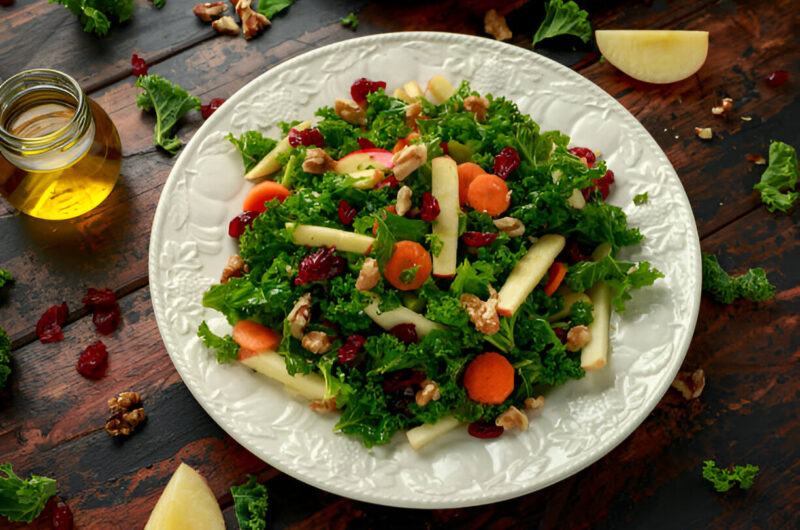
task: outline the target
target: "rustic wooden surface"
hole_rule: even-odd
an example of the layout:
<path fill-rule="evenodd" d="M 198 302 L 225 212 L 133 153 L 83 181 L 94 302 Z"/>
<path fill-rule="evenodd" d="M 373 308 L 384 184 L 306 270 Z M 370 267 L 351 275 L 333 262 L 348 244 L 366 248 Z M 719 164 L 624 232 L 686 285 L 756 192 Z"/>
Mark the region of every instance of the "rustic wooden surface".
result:
<path fill-rule="evenodd" d="M 449 0 L 437 3 L 300 0 L 265 33 L 252 41 L 219 36 L 191 15 L 191 3 L 169 0 L 163 10 L 154 10 L 149 0 L 136 0 L 133 19 L 101 39 L 85 34 L 65 8 L 41 0 L 19 1 L 0 10 L 0 79 L 32 67 L 52 67 L 73 75 L 110 114 L 122 137 L 124 159 L 120 184 L 98 209 L 74 221 L 54 223 L 17 215 L 0 201 L 0 268 L 11 269 L 18 281 L 0 292 L 0 323 L 14 340 L 14 358 L 11 382 L 0 394 L 0 460 L 12 462 L 17 472 L 57 478 L 61 495 L 74 511 L 77 528 L 141 528 L 176 464 L 183 459 L 206 476 L 224 509 L 229 528 L 236 528 L 228 487 L 254 472 L 270 490 L 269 528 L 531 528 L 796 528 L 800 523 L 800 422 L 796 414 L 800 376 L 798 212 L 769 214 L 752 188 L 764 168 L 745 161 L 746 153 L 766 155 L 770 139 L 800 147 L 800 18 L 796 1 L 719 0 L 687 1 L 580 1 L 595 28 L 697 29 L 711 31 L 710 57 L 699 73 L 682 82 L 660 87 L 636 82 L 600 60 L 596 48 L 560 38 L 536 50 L 573 68 L 615 97 L 640 120 L 664 150 L 680 176 L 693 207 L 704 250 L 718 255 L 724 267 L 736 274 L 761 265 L 779 290 L 772 301 L 725 305 L 703 298 L 695 335 L 683 368 L 704 368 L 708 383 L 700 399 L 688 402 L 671 389 L 644 423 L 609 455 L 579 473 L 541 491 L 492 505 L 452 510 L 405 510 L 360 503 L 315 489 L 278 472 L 249 453 L 218 428 L 193 399 L 172 366 L 161 341 L 150 304 L 147 271 L 149 229 L 162 187 L 175 159 L 152 147 L 152 117 L 135 107 L 134 77 L 130 73 L 130 55 L 135 52 L 152 64 L 150 71 L 175 81 L 204 100 L 228 96 L 262 72 L 288 58 L 329 43 L 374 33 L 404 30 L 437 30 L 482 35 L 482 14 L 492 6 L 509 15 L 514 44 L 526 47 L 544 14 L 540 1 Z M 78 353 L 97 336 L 79 301 L 89 286 L 113 288 L 120 296 L 124 325 L 105 341 L 111 354 L 109 374 L 99 382 L 84 380 L 73 370 Z M 126 388 L 142 391 L 149 420 L 128 440 L 114 440 L 103 431 L 107 398 Z M 712 457 L 720 463 L 756 463 L 762 469 L 751 490 L 717 494 L 700 476 L 702 461 Z M 40 344 L 33 326 L 45 308 L 67 300 L 71 310 L 63 343 Z M 734 98 L 735 109 L 726 119 L 712 116 L 709 109 L 725 95 Z M 790 71 L 790 83 L 773 89 L 762 81 L 776 68 Z M 199 113 L 192 113 L 181 124 L 179 135 L 186 141 L 202 122 Z M 359 12 L 360 25 L 354 34 L 337 21 L 351 11 Z M 708 143 L 694 138 L 694 126 L 712 126 L 716 137 Z"/>

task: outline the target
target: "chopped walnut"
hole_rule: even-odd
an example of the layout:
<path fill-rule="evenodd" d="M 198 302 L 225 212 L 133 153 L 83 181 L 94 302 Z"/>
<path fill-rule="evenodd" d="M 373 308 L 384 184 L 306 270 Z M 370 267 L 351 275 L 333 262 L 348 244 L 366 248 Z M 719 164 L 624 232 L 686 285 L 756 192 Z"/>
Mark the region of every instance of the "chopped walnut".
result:
<path fill-rule="evenodd" d="M 538 410 L 544 407 L 545 402 L 545 398 L 541 395 L 536 398 L 529 397 L 524 400 L 525 408 L 528 410 Z"/>
<path fill-rule="evenodd" d="M 713 133 L 711 128 L 703 128 L 695 127 L 695 134 L 700 138 L 705 140 L 709 140 L 713 138 Z"/>
<path fill-rule="evenodd" d="M 481 122 L 485 121 L 486 116 L 486 112 L 489 106 L 489 102 L 488 98 L 471 95 L 464 99 L 463 103 L 466 111 L 471 112 L 475 115 L 476 120 Z"/>
<path fill-rule="evenodd" d="M 310 319 L 311 299 L 311 293 L 306 293 L 298 299 L 287 317 L 290 324 L 290 331 L 292 336 L 298 339 L 302 339 L 305 330 Z"/>
<path fill-rule="evenodd" d="M 762 155 L 758 154 L 746 154 L 745 157 L 748 162 L 753 163 L 757 165 L 762 165 L 766 164 L 766 160 Z"/>
<path fill-rule="evenodd" d="M 494 226 L 511 237 L 517 237 L 523 235 L 525 231 L 525 227 L 521 220 L 511 217 L 505 217 L 493 220 Z"/>
<path fill-rule="evenodd" d="M 426 405 L 431 401 L 437 401 L 441 398 L 441 394 L 437 384 L 431 380 L 425 380 L 420 384 L 421 390 L 417 391 L 415 395 L 415 401 L 418 406 L 422 407 Z"/>
<path fill-rule="evenodd" d="M 328 171 L 334 171 L 335 166 L 335 162 L 325 150 L 321 148 L 312 148 L 307 150 L 304 161 L 301 168 L 308 173 L 317 174 L 323 174 Z"/>
<path fill-rule="evenodd" d="M 228 259 L 227 263 L 223 269 L 220 283 L 227 283 L 230 278 L 235 277 L 241 277 L 244 271 L 244 262 L 240 256 L 236 255 L 230 255 Z"/>
<path fill-rule="evenodd" d="M 248 40 L 260 34 L 265 28 L 271 24 L 268 18 L 261 13 L 254 11 L 251 7 L 251 0 L 238 0 L 235 9 L 242 23 L 243 35 Z"/>
<path fill-rule="evenodd" d="M 505 430 L 516 428 L 524 432 L 528 427 L 528 419 L 526 415 L 514 406 L 512 405 L 504 412 L 497 417 L 495 421 L 496 425 L 501 427 Z"/>
<path fill-rule="evenodd" d="M 415 127 L 416 121 L 420 116 L 422 111 L 422 107 L 421 102 L 415 101 L 405 107 L 406 122 L 409 127 Z"/>
<path fill-rule="evenodd" d="M 380 278 L 380 273 L 377 261 L 372 258 L 366 258 L 362 266 L 357 280 L 355 286 L 358 291 L 367 291 L 377 285 Z"/>
<path fill-rule="evenodd" d="M 579 350 L 591 340 L 591 332 L 587 326 L 583 325 L 573 326 L 568 332 L 567 337 L 566 348 L 568 351 L 575 352 Z"/>
<path fill-rule="evenodd" d="M 321 331 L 311 331 L 303 335 L 301 342 L 302 347 L 311 352 L 317 354 L 323 354 L 328 352 L 332 347 L 332 342 L 327 334 Z"/>
<path fill-rule="evenodd" d="M 495 9 L 491 9 L 484 15 L 484 29 L 486 33 L 492 36 L 497 40 L 504 41 L 510 39 L 513 35 L 506 22 L 505 17 L 497 13 Z"/>
<path fill-rule="evenodd" d="M 423 144 L 415 144 L 408 146 L 394 154 L 393 159 L 394 164 L 393 171 L 395 178 L 399 181 L 403 180 L 415 170 L 423 165 L 427 160 L 427 147 Z"/>
<path fill-rule="evenodd" d="M 732 110 L 733 106 L 733 100 L 730 98 L 723 98 L 720 105 L 712 107 L 711 114 L 718 115 L 726 115 Z"/>
<path fill-rule="evenodd" d="M 216 31 L 221 34 L 230 35 L 234 35 L 234 36 L 239 34 L 239 27 L 233 17 L 229 16 L 224 16 L 212 22 L 212 28 Z"/>
<path fill-rule="evenodd" d="M 134 431 L 136 427 L 146 419 L 146 415 L 144 410 L 141 406 L 141 399 L 138 393 L 134 392 L 122 392 L 117 396 L 108 400 L 108 405 L 113 415 L 106 423 L 105 429 L 111 436 L 125 435 L 129 435 Z"/>
<path fill-rule="evenodd" d="M 682 371 L 678 373 L 672 383 L 672 387 L 680 391 L 684 398 L 688 400 L 698 398 L 701 394 L 705 385 L 705 377 L 703 369 L 698 369 L 693 372 L 686 371 Z"/>
<path fill-rule="evenodd" d="M 402 186 L 398 191 L 397 195 L 397 199 L 395 207 L 396 209 L 396 214 L 400 216 L 404 216 L 410 210 L 411 206 L 411 202 L 412 190 L 407 186 Z"/>
<path fill-rule="evenodd" d="M 498 332 L 500 326 L 499 317 L 497 312 L 498 294 L 493 287 L 489 285 L 490 298 L 485 302 L 473 294 L 466 293 L 461 295 L 460 300 L 460 304 L 465 308 L 477 330 L 487 335 L 491 335 Z"/>
<path fill-rule="evenodd" d="M 337 410 L 335 396 L 327 399 L 313 400 L 309 405 L 312 411 L 319 413 L 325 413 Z"/>
<path fill-rule="evenodd" d="M 227 6 L 224 2 L 220 1 L 218 2 L 197 4 L 193 9 L 194 14 L 203 21 L 209 22 L 218 17 L 227 10 Z"/>
<path fill-rule="evenodd" d="M 367 121 L 365 109 L 353 100 L 336 99 L 334 102 L 334 112 L 343 120 L 353 125 L 357 125 L 361 126 L 366 125 Z"/>

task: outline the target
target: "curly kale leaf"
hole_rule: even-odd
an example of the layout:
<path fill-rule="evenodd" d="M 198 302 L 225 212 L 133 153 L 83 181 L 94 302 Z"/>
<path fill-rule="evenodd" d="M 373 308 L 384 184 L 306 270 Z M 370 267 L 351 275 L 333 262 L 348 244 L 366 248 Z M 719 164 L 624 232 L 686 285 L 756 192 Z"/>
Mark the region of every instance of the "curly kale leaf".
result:
<path fill-rule="evenodd" d="M 758 466 L 748 464 L 744 466 L 737 465 L 727 469 L 722 469 L 718 468 L 713 460 L 706 460 L 702 470 L 702 477 L 712 483 L 717 492 L 726 492 L 738 483 L 740 488 L 746 490 L 751 487 L 759 470 Z"/>
<path fill-rule="evenodd" d="M 277 145 L 277 141 L 263 136 L 260 132 L 254 130 L 245 132 L 237 138 L 232 133 L 228 134 L 225 138 L 235 145 L 241 156 L 245 167 L 245 172 L 248 172 Z"/>
<path fill-rule="evenodd" d="M 238 360 L 239 346 L 229 334 L 222 338 L 212 332 L 204 320 L 199 327 L 197 335 L 207 347 L 215 351 L 218 363 L 223 363 Z"/>
<path fill-rule="evenodd" d="M 572 326 L 584 325 L 587 326 L 595 320 L 592 313 L 594 306 L 587 302 L 580 300 L 572 304 L 570 308 L 570 320 Z"/>
<path fill-rule="evenodd" d="M 82 23 L 84 32 L 93 33 L 99 36 L 105 36 L 111 25 L 111 20 L 122 22 L 130 18 L 133 12 L 134 0 L 48 0 L 52 3 L 58 3 L 63 5 Z"/>
<path fill-rule="evenodd" d="M 545 6 L 545 18 L 533 37 L 532 45 L 534 46 L 542 40 L 561 35 L 574 35 L 586 43 L 591 39 L 592 31 L 587 12 L 581 9 L 575 1 L 551 0 Z"/>
<path fill-rule="evenodd" d="M 11 342 L 5 330 L 0 326 L 0 390 L 4 387 L 8 377 L 11 372 L 10 364 L 11 362 Z"/>
<path fill-rule="evenodd" d="M 785 143 L 774 141 L 770 143 L 769 156 L 769 164 L 762 176 L 760 182 L 753 187 L 760 192 L 762 200 L 766 205 L 769 211 L 773 212 L 777 210 L 787 212 L 796 202 L 800 193 L 794 191 L 800 170 L 798 166 L 798 159 L 795 149 Z"/>
<path fill-rule="evenodd" d="M 652 285 L 656 279 L 664 277 L 662 273 L 653 267 L 647 262 L 632 263 L 619 261 L 609 255 L 598 261 L 583 261 L 569 267 L 565 282 L 574 292 L 582 292 L 599 282 L 604 282 L 610 286 L 614 295 L 612 301 L 617 311 L 622 312 L 625 308 L 625 302 L 631 298 L 629 291 L 635 288 Z"/>
<path fill-rule="evenodd" d="M 190 110 L 200 108 L 201 104 L 200 100 L 179 86 L 173 84 L 157 75 L 139 76 L 135 86 L 142 88 L 146 91 L 137 96 L 136 105 L 146 111 L 156 110 L 156 123 L 154 131 L 154 144 L 161 147 L 173 156 L 181 146 L 181 141 L 175 134 L 175 130 L 178 120 Z"/>
<path fill-rule="evenodd" d="M 294 0 L 259 0 L 257 8 L 258 12 L 270 19 L 278 13 L 284 10 L 294 3 Z"/>
<path fill-rule="evenodd" d="M 716 300 L 723 303 L 730 304 L 735 300 L 742 297 L 758 302 L 770 299 L 775 293 L 775 286 L 770 283 L 766 276 L 765 271 L 761 268 L 750 269 L 747 273 L 737 277 L 730 277 L 719 264 L 716 256 L 708 253 L 702 253 L 702 267 L 703 271 L 702 288 Z"/>
<path fill-rule="evenodd" d="M 0 269 L 0 288 L 1 288 L 7 283 L 14 281 L 14 277 L 12 275 L 8 270 Z"/>
<path fill-rule="evenodd" d="M 11 522 L 23 522 L 30 523 L 41 514 L 49 498 L 57 493 L 58 488 L 55 480 L 49 478 L 33 475 L 28 479 L 23 480 L 14 473 L 10 462 L 0 465 L 0 515 L 4 516 Z"/>
<path fill-rule="evenodd" d="M 264 530 L 266 527 L 266 514 L 268 507 L 268 493 L 265 486 L 258 483 L 255 476 L 247 474 L 248 482 L 238 486 L 233 486 L 230 488 L 234 504 L 235 513 L 240 529 L 245 530 Z"/>

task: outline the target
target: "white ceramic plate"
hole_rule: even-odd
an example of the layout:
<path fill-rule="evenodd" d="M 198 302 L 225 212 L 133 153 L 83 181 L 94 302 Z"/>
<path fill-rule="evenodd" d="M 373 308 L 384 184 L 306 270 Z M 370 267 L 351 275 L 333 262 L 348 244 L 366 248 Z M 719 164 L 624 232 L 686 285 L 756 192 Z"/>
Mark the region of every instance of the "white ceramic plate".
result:
<path fill-rule="evenodd" d="M 641 124 L 607 93 L 573 71 L 531 52 L 488 39 L 441 33 L 395 33 L 355 39 L 327 46 L 280 64 L 243 87 L 202 126 L 182 152 L 165 185 L 153 223 L 149 260 L 152 301 L 164 343 L 185 384 L 212 418 L 237 441 L 274 467 L 316 487 L 352 498 L 387 505 L 420 508 L 459 507 L 493 502 L 532 492 L 563 479 L 603 457 L 642 422 L 667 390 L 688 349 L 699 307 L 701 277 L 699 242 L 689 201 L 669 160 Z M 202 308 L 201 295 L 219 276 L 228 256 L 236 252 L 235 242 L 227 236 L 227 222 L 239 212 L 246 189 L 240 157 L 225 135 L 256 129 L 277 138 L 279 120 L 312 119 L 314 110 L 348 94 L 353 81 L 361 77 L 387 81 L 389 91 L 412 79 L 423 85 L 435 74 L 443 74 L 454 83 L 469 79 L 474 90 L 509 97 L 546 129 L 558 129 L 572 136 L 572 144 L 599 150 L 618 180 L 609 200 L 627 211 L 631 225 L 640 227 L 646 242 L 627 252 L 626 259 L 650 261 L 667 276 L 652 287 L 638 290 L 623 316 L 613 315 L 609 366 L 550 392 L 544 410 L 531 415 L 530 429 L 486 441 L 471 437 L 460 427 L 416 454 L 399 433 L 390 445 L 366 450 L 358 439 L 332 433 L 336 415 L 316 415 L 302 400 L 291 397 L 280 386 L 236 363 L 219 365 L 196 338 L 197 327 L 204 318 L 220 333 L 230 329 L 218 313 Z M 645 191 L 650 195 L 647 205 L 633 206 L 632 197 Z"/>

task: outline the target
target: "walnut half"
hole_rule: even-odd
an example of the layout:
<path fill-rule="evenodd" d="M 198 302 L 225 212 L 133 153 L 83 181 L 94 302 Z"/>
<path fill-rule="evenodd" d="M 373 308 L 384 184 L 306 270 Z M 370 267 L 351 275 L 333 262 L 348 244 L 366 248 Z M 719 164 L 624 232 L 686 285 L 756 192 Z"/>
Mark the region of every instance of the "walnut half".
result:
<path fill-rule="evenodd" d="M 490 297 L 488 301 L 484 302 L 475 295 L 467 293 L 462 294 L 460 298 L 460 304 L 465 308 L 477 330 L 487 335 L 491 335 L 498 332 L 500 326 L 499 317 L 497 312 L 498 294 L 490 284 L 489 287 Z"/>
<path fill-rule="evenodd" d="M 134 392 L 122 392 L 117 396 L 108 400 L 108 405 L 113 415 L 106 423 L 105 429 L 111 436 L 125 435 L 129 435 L 134 431 L 136 427 L 146 419 L 146 415 L 144 410 L 141 406 L 141 399 L 138 393 Z"/>
<path fill-rule="evenodd" d="M 524 432 L 528 427 L 529 423 L 527 416 L 513 405 L 494 420 L 496 425 L 501 427 L 505 430 L 516 428 Z"/>
<path fill-rule="evenodd" d="M 193 12 L 197 17 L 206 22 L 210 22 L 221 15 L 221 14 L 227 10 L 227 5 L 221 1 L 211 3 L 204 3 L 195 5 Z"/>
<path fill-rule="evenodd" d="M 251 0 L 238 0 L 235 10 L 242 23 L 243 35 L 248 40 L 260 34 L 265 28 L 271 24 L 269 20 L 262 14 L 251 9 Z"/>

